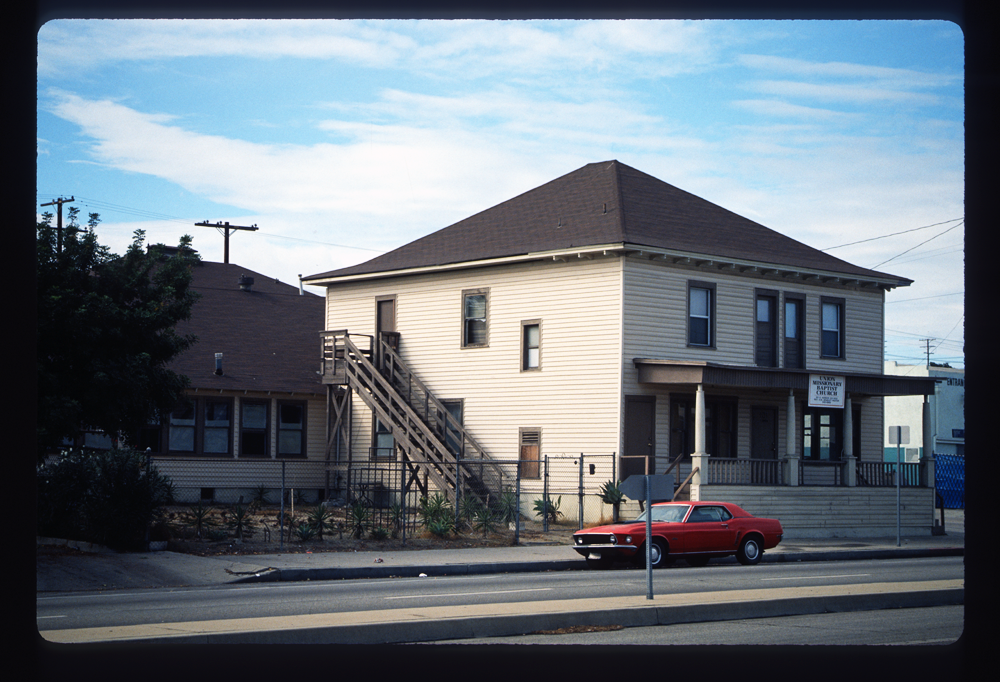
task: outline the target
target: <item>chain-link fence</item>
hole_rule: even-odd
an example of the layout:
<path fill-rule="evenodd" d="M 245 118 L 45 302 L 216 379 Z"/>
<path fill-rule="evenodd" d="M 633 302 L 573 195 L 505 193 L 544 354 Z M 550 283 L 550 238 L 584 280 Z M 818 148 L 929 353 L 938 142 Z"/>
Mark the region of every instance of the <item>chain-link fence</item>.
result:
<path fill-rule="evenodd" d="M 443 535 L 461 533 L 508 536 L 515 545 L 526 526 L 548 533 L 554 526 L 578 528 L 612 520 L 613 506 L 602 501 L 601 492 L 603 484 L 616 482 L 616 457 L 612 454 L 546 455 L 537 461 L 465 459 L 447 465 L 438 461 L 389 458 L 347 463 L 300 460 L 273 460 L 154 457 L 150 463 L 170 479 L 173 503 L 185 507 L 226 507 L 223 516 L 244 505 L 255 505 L 260 516 L 267 507 L 266 520 L 257 519 L 257 527 L 282 539 L 309 533 L 309 518 L 320 519 L 330 510 L 329 526 L 355 538 L 376 537 L 409 538 L 431 533 Z M 454 489 L 441 485 L 441 481 L 458 480 Z"/>

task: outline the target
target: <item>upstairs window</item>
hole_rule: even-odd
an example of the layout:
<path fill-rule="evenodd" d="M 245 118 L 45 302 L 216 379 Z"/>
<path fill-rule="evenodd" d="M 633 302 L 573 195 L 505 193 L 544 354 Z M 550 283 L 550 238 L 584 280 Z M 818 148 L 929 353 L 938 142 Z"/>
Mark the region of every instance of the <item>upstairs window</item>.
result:
<path fill-rule="evenodd" d="M 715 286 L 712 284 L 692 282 L 689 286 L 688 293 L 688 345 L 714 347 L 714 331 Z"/>
<path fill-rule="evenodd" d="M 536 370 L 540 368 L 540 323 L 536 321 L 532 321 L 522 323 L 522 360 L 521 367 L 522 371 Z"/>
<path fill-rule="evenodd" d="M 825 358 L 844 358 L 844 301 L 840 299 L 829 299 L 823 298 L 821 305 L 821 355 Z"/>
<path fill-rule="evenodd" d="M 488 292 L 484 290 L 463 291 L 463 328 L 462 347 L 482 347 L 488 345 Z"/>

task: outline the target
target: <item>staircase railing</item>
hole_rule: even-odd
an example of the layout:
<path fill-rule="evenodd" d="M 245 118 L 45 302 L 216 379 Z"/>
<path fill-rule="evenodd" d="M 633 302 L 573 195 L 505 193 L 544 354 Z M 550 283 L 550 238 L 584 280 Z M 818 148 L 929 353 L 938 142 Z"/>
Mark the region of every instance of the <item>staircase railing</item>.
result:
<path fill-rule="evenodd" d="M 323 332 L 323 355 L 322 372 L 325 382 L 350 384 L 383 424 L 391 426 L 395 441 L 407 458 L 419 463 L 442 491 L 454 498 L 456 489 L 469 492 L 483 499 L 497 499 L 506 482 L 502 468 L 498 464 L 488 465 L 492 461 L 485 451 L 464 427 L 409 369 L 392 347 L 383 340 L 366 335 L 353 335 L 368 340 L 368 350 L 357 347 L 346 330 Z M 478 460 L 475 467 L 461 466 L 461 483 L 456 479 L 459 468 L 458 460 Z M 372 345 L 378 349 L 378 355 L 372 353 Z"/>

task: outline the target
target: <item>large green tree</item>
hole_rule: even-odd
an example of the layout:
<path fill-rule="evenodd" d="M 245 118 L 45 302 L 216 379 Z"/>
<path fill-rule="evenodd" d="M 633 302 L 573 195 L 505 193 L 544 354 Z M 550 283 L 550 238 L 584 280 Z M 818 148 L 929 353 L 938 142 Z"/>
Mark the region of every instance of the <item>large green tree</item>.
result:
<path fill-rule="evenodd" d="M 68 226 L 60 231 L 51 225 L 51 214 L 45 214 L 37 226 L 37 358 L 38 398 L 37 435 L 39 456 L 89 426 L 127 439 L 154 418 L 176 406 L 188 379 L 167 369 L 168 362 L 195 342 L 195 336 L 174 333 L 176 322 L 187 319 L 198 295 L 191 288 L 191 267 L 198 257 L 190 247 L 191 237 L 183 237 L 176 255 L 168 257 L 162 245 L 145 246 L 145 233 L 138 229 L 125 255 L 115 255 L 98 242 L 94 229 L 99 222 L 99 215 L 91 212 L 87 228 L 79 228 L 76 209 L 70 209 Z"/>

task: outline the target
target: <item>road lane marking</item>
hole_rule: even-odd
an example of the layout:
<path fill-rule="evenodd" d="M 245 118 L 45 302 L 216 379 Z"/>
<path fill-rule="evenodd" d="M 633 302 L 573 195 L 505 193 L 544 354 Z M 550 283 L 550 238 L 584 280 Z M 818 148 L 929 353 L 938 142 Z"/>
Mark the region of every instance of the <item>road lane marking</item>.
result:
<path fill-rule="evenodd" d="M 761 581 L 795 580 L 816 579 L 841 578 L 850 577 L 867 577 L 872 574 L 841 574 L 839 575 L 821 575 L 799 576 L 788 576 L 772 578 L 761 578 Z"/>
<path fill-rule="evenodd" d="M 529 589 L 506 590 L 465 593 L 427 594 L 384 597 L 383 600 L 393 600 L 442 597 L 490 595 L 497 594 L 508 594 L 526 592 L 550 591 L 554 588 L 531 588 Z"/>

